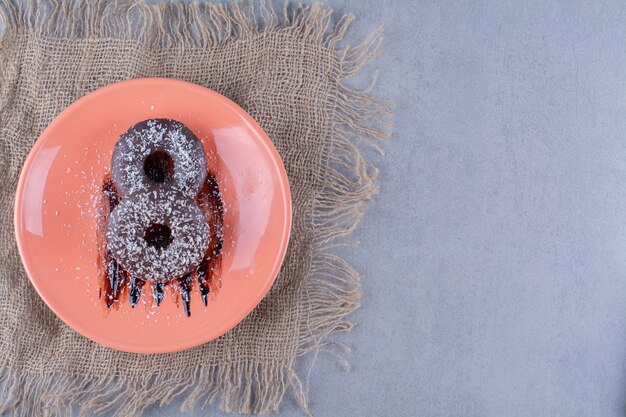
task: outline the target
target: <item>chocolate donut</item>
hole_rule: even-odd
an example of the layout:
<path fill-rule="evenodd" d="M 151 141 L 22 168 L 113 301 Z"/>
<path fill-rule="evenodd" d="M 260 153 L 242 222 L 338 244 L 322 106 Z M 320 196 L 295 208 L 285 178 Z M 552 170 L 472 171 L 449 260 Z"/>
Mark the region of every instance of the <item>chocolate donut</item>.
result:
<path fill-rule="evenodd" d="M 160 186 L 177 190 L 189 197 L 194 198 L 200 189 L 206 177 L 206 161 L 202 143 L 184 124 L 172 119 L 150 119 L 138 123 L 130 127 L 119 139 L 113 150 L 111 167 L 113 180 L 123 197 Z"/>
<path fill-rule="evenodd" d="M 154 187 L 148 191 L 132 195 L 122 200 L 110 215 L 106 235 L 109 249 L 117 261 L 130 275 L 143 280 L 162 283 L 181 276 L 189 272 L 200 263 L 208 247 L 210 239 L 210 229 L 205 217 L 195 201 L 178 191 L 164 189 L 160 187 Z"/>

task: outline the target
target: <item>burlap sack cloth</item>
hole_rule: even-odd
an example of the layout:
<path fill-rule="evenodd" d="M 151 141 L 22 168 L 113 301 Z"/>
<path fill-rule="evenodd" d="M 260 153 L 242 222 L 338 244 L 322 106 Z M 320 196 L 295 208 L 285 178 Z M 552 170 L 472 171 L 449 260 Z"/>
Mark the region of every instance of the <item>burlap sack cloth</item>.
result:
<path fill-rule="evenodd" d="M 346 318 L 358 305 L 360 294 L 358 273 L 344 261 L 328 250 L 353 230 L 375 190 L 375 170 L 362 156 L 357 146 L 362 140 L 374 144 L 387 136 L 387 128 L 382 124 L 388 105 L 343 85 L 343 81 L 357 73 L 378 51 L 380 34 L 377 30 L 360 45 L 343 48 L 338 46 L 353 17 L 337 17 L 320 4 L 309 7 L 254 5 L 187 5 L 149 6 L 142 3 L 61 0 L 33 2 L 23 11 L 2 0 L 1 13 L 5 28 L 0 51 L 0 375 L 4 387 L 0 392 L 0 410 L 18 415 L 68 415 L 68 404 L 86 414 L 111 413 L 122 416 L 137 415 L 150 404 L 166 404 L 176 398 L 184 399 L 183 408 L 198 407 L 216 400 L 223 410 L 250 413 L 275 411 L 289 390 L 303 407 L 307 408 L 305 390 L 293 367 L 298 356 L 328 348 L 329 334 L 352 328 Z M 78 98 L 107 84 L 138 77 L 174 77 L 214 89 L 238 103 L 257 120 L 279 150 L 288 172 L 293 200 L 294 222 L 289 249 L 280 275 L 266 298 L 242 323 L 215 342 L 175 354 L 141 355 L 119 352 L 93 343 L 67 327 L 40 300 L 24 272 L 13 235 L 13 197 L 23 160 L 42 131 L 60 112 Z"/>

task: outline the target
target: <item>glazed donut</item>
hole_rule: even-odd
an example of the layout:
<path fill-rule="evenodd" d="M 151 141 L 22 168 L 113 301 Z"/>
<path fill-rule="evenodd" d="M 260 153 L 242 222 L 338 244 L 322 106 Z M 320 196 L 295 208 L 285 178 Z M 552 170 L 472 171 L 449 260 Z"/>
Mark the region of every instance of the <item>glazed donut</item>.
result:
<path fill-rule="evenodd" d="M 177 190 L 189 197 L 194 198 L 198 193 L 206 177 L 206 161 L 202 143 L 184 124 L 172 119 L 150 119 L 138 123 L 130 127 L 119 139 L 113 150 L 111 166 L 112 177 L 120 193 L 124 197 L 135 193 L 149 190 L 157 186 Z"/>
<path fill-rule="evenodd" d="M 176 190 L 168 190 L 161 187 L 153 187 L 148 192 L 134 194 L 122 200 L 110 215 L 106 235 L 109 249 L 122 268 L 134 277 L 154 282 L 163 283 L 186 274 L 201 262 L 209 245 L 210 237 L 210 228 L 203 213 L 195 201 Z"/>

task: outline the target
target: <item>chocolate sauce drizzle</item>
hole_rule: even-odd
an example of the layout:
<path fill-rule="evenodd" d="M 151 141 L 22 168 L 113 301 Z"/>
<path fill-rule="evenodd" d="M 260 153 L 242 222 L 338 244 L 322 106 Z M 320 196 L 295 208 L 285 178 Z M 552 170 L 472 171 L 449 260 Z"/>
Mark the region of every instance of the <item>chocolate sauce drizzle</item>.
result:
<path fill-rule="evenodd" d="M 144 285 L 144 281 L 139 279 L 134 276 L 131 276 L 129 286 L 130 284 L 129 291 L 129 299 L 130 305 L 134 308 L 139 301 L 143 285 Z"/>
<path fill-rule="evenodd" d="M 157 306 L 159 306 L 162 301 L 163 300 L 165 295 L 164 292 L 163 284 L 159 283 L 154 283 L 153 286 L 153 294 L 154 300 Z"/>
<path fill-rule="evenodd" d="M 165 284 L 157 283 L 152 283 L 152 294 L 155 306 L 159 306 L 165 297 L 165 287 L 172 287 L 179 291 L 186 316 L 191 316 L 191 296 L 195 277 L 203 304 L 207 306 L 210 293 L 215 291 L 220 287 L 221 265 L 223 242 L 223 231 L 224 209 L 223 202 L 217 180 L 213 174 L 209 172 L 201 190 L 196 197 L 196 201 L 206 215 L 212 230 L 211 241 L 203 259 L 195 270 L 178 278 L 174 277 Z M 100 283 L 100 297 L 108 308 L 114 308 L 123 301 L 123 297 L 126 293 L 130 304 L 134 308 L 140 300 L 145 281 L 130 275 L 123 270 L 107 248 L 105 236 L 99 229 L 101 246 L 99 263 L 101 272 Z M 110 214 L 120 202 L 120 196 L 109 174 L 103 180 L 102 190 L 104 223 L 106 223 Z"/>

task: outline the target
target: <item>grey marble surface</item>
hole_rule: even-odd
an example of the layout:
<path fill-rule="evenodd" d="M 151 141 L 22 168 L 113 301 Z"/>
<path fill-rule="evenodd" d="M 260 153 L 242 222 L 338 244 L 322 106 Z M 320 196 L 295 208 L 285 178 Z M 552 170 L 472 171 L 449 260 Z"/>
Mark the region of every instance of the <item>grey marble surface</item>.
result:
<path fill-rule="evenodd" d="M 316 416 L 625 416 L 626 403 L 626 4 L 616 1 L 484 1 L 390 2 L 333 0 L 337 12 L 353 12 L 359 19 L 349 39 L 354 42 L 376 23 L 385 24 L 384 56 L 368 68 L 381 70 L 375 94 L 396 99 L 395 134 L 384 159 L 373 155 L 381 169 L 381 191 L 356 234 L 361 246 L 343 254 L 364 273 L 362 308 L 353 316 L 359 326 L 342 340 L 351 346 L 349 373 L 334 358 L 320 355 L 311 376 L 311 409 Z M 282 408 L 282 416 L 303 416 L 289 399 Z M 150 417 L 171 415 L 177 408 L 151 409 Z M 192 416 L 208 415 L 207 410 L 186 414 Z"/>

